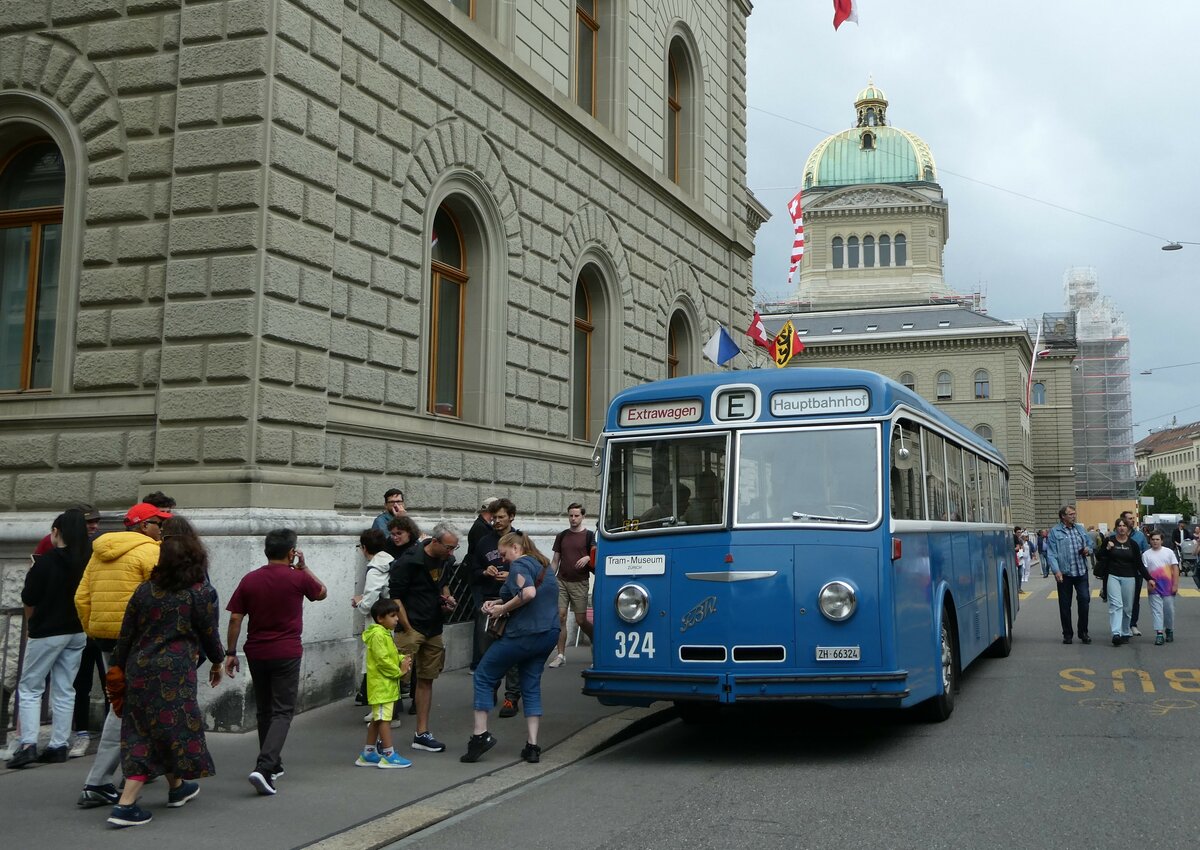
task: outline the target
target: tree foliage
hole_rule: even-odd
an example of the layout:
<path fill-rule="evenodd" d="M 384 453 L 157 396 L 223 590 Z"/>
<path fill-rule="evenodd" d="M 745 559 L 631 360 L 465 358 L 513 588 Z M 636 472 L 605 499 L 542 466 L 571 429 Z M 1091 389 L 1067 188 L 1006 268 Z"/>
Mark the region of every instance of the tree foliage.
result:
<path fill-rule="evenodd" d="M 1189 521 L 1195 514 L 1195 508 L 1189 499 L 1180 496 L 1175 485 L 1163 471 L 1157 471 L 1151 475 L 1141 490 L 1141 496 L 1152 496 L 1155 500 L 1154 505 L 1149 507 L 1141 506 L 1142 513 L 1169 514 L 1182 514 L 1184 518 Z"/>

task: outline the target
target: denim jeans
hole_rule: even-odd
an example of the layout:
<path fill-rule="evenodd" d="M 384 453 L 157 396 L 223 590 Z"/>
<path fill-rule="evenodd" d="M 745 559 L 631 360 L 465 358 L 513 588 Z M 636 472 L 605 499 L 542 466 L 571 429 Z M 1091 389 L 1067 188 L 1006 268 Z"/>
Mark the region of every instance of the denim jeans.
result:
<path fill-rule="evenodd" d="M 559 629 L 515 637 L 505 636 L 495 641 L 489 646 L 474 673 L 474 693 L 473 706 L 475 710 L 490 711 L 494 706 L 494 692 L 505 671 L 516 669 L 520 684 L 525 716 L 539 716 L 543 714 L 540 692 L 541 677 L 547 657 L 557 644 Z"/>
<path fill-rule="evenodd" d="M 1152 594 L 1148 596 L 1151 609 L 1154 629 L 1159 633 L 1165 629 L 1173 630 L 1175 600 L 1173 596 L 1163 596 Z"/>
<path fill-rule="evenodd" d="M 257 730 L 260 749 L 256 762 L 256 769 L 265 775 L 279 771 L 281 753 L 294 715 L 297 698 L 301 663 L 301 658 L 260 661 L 247 660 L 255 696 L 257 720 Z"/>
<path fill-rule="evenodd" d="M 116 771 L 120 764 L 121 754 L 120 749 L 122 720 L 112 710 L 110 705 L 106 714 L 99 742 L 92 766 L 85 781 L 86 785 L 97 786 L 112 783 Z M 105 675 L 111 665 L 112 657 L 112 649 L 107 649 L 101 644 L 101 661 Z"/>
<path fill-rule="evenodd" d="M 74 681 L 86 641 L 85 634 L 79 633 L 27 639 L 22 672 L 18 688 L 19 714 L 21 731 L 19 745 L 36 744 L 39 736 L 41 703 L 48 676 L 50 680 L 52 716 L 52 730 L 48 747 L 62 747 L 68 743 L 74 711 Z"/>
<path fill-rule="evenodd" d="M 1082 637 L 1088 635 L 1088 625 L 1090 598 L 1090 594 L 1087 575 L 1072 576 L 1064 573 L 1062 579 L 1057 588 L 1063 637 L 1068 639 L 1073 637 L 1071 622 L 1071 602 L 1073 593 L 1077 599 L 1078 617 L 1078 634 Z"/>
<path fill-rule="evenodd" d="M 1134 595 L 1135 581 L 1133 577 L 1123 577 L 1108 575 L 1107 580 L 1106 594 L 1107 592 L 1110 632 L 1114 635 L 1131 636 L 1131 620 Z"/>

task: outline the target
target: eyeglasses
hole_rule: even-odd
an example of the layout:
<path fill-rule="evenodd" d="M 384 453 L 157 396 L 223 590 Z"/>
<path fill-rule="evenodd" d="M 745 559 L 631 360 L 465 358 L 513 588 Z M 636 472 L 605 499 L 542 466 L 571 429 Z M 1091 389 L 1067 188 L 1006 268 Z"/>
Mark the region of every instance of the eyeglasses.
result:
<path fill-rule="evenodd" d="M 395 505 L 399 504 L 400 505 L 404 504 L 404 499 L 392 499 L 385 502 L 386 505 Z"/>
<path fill-rule="evenodd" d="M 460 544 L 449 545 L 443 541 L 439 540 L 437 542 L 443 547 L 449 551 L 454 551 L 459 548 Z"/>
<path fill-rule="evenodd" d="M 161 527 L 163 523 L 159 520 L 155 519 L 148 519 L 143 521 L 143 524 L 148 525 L 153 525 L 157 527 Z"/>

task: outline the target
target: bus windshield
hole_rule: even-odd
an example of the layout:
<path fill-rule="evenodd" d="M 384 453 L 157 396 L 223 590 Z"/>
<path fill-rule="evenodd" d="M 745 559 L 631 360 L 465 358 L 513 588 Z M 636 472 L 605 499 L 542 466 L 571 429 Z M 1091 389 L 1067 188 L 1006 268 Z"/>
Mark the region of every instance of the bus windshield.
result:
<path fill-rule="evenodd" d="M 869 525 L 878 521 L 880 508 L 879 429 L 873 425 L 777 429 L 742 432 L 739 437 L 735 524 L 837 523 Z"/>
<path fill-rule="evenodd" d="M 721 433 L 696 437 L 672 437 L 636 440 L 613 440 L 610 445 L 604 526 L 606 532 L 630 532 L 687 527 L 725 525 L 726 458 L 728 449 L 728 434 Z"/>

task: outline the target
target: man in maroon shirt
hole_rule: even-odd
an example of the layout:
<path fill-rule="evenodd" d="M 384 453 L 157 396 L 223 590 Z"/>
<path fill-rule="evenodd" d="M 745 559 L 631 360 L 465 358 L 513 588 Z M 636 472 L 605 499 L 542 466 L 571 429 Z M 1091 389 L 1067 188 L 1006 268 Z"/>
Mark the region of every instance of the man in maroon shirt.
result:
<path fill-rule="evenodd" d="M 327 597 L 327 588 L 308 569 L 302 552 L 296 549 L 297 535 L 290 529 L 275 529 L 265 536 L 265 553 L 268 563 L 244 576 L 229 601 L 226 609 L 230 612 L 225 669 L 231 679 L 240 668 L 236 648 L 243 618 L 249 616 L 249 623 L 245 651 L 255 695 L 260 749 L 254 771 L 249 774 L 249 781 L 261 795 L 275 795 L 275 777 L 282 772 L 280 757 L 295 709 L 302 654 L 303 600 L 320 601 Z"/>

